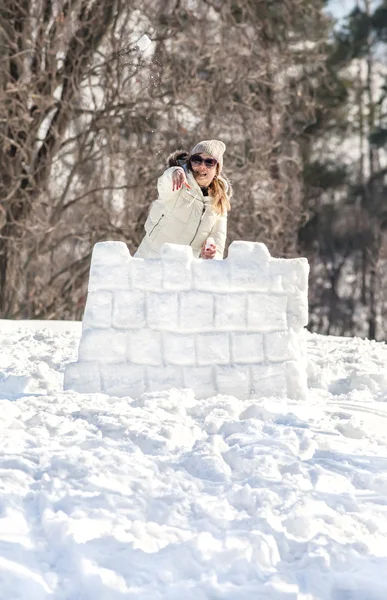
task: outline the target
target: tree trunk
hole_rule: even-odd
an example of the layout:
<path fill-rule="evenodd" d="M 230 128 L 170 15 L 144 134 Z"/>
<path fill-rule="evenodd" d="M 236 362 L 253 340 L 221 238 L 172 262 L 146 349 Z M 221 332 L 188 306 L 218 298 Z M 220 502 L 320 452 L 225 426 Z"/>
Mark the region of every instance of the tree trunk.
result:
<path fill-rule="evenodd" d="M 0 201 L 5 208 L 5 217 L 0 237 L 0 316 L 4 317 L 12 315 L 18 288 L 18 281 L 23 275 L 13 268 L 15 259 L 21 251 L 27 218 L 35 208 L 42 191 L 47 185 L 52 163 L 74 111 L 74 100 L 91 59 L 113 20 L 116 0 L 82 1 L 78 9 L 75 30 L 69 35 L 62 66 L 58 67 L 58 53 L 64 50 L 59 41 L 74 28 L 74 8 L 65 3 L 60 19 L 54 19 L 52 2 L 42 0 L 42 23 L 35 42 L 29 32 L 33 4 L 31 0 L 4 0 L 0 14 L 1 44 L 6 47 L 6 58 L 0 66 L 0 119 L 6 126 L 0 129 L 4 143 L 0 148 Z M 30 67 L 24 59 L 24 53 L 32 51 L 28 46 L 33 46 Z M 46 124 L 44 138 L 38 142 L 42 123 Z M 37 98 L 41 105 L 31 104 L 31 98 Z"/>

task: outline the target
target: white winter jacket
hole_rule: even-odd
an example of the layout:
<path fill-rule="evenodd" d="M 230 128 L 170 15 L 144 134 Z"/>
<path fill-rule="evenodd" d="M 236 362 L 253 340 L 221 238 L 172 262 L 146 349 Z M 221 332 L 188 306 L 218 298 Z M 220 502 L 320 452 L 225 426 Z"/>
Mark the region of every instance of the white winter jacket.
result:
<path fill-rule="evenodd" d="M 213 237 L 217 246 L 216 257 L 222 260 L 227 232 L 227 214 L 221 215 L 217 214 L 212 207 L 211 196 L 204 196 L 199 185 L 190 171 L 184 168 L 187 180 L 192 189 L 188 189 L 184 184 L 179 190 L 172 191 L 172 174 L 178 167 L 170 167 L 159 177 L 157 185 L 159 198 L 152 203 L 149 215 L 145 223 L 146 234 L 134 256 L 141 258 L 158 258 L 161 247 L 165 242 L 192 246 L 194 257 L 200 257 L 201 248 L 208 237 Z"/>

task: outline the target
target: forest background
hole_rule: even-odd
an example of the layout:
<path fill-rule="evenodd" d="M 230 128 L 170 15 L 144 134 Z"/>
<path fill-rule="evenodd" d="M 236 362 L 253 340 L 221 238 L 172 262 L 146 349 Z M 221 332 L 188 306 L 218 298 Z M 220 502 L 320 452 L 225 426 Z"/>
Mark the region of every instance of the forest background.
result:
<path fill-rule="evenodd" d="M 165 166 L 168 153 L 179 148 L 189 150 L 199 139 L 218 138 L 226 142 L 225 171 L 232 182 L 234 194 L 229 221 L 228 244 L 236 238 L 264 242 L 274 257 L 306 256 L 310 262 L 309 329 L 320 333 L 387 340 L 387 301 L 386 186 L 387 164 L 387 1 L 355 0 L 347 16 L 336 21 L 323 0 L 3 0 L 0 9 L 0 319 L 82 319 L 93 244 L 106 239 L 126 241 L 132 254 L 141 240 L 147 210 L 156 196 L 156 181 Z M 153 42 L 144 52 L 136 44 L 145 33 Z"/>

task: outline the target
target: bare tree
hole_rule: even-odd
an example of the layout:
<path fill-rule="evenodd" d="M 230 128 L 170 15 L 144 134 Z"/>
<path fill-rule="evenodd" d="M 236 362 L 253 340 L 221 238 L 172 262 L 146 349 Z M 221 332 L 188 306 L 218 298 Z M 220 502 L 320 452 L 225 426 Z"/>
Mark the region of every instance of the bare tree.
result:
<path fill-rule="evenodd" d="M 0 135 L 0 186 L 3 225 L 0 232 L 1 315 L 16 318 L 80 318 L 83 310 L 90 256 L 94 242 L 104 239 L 124 239 L 133 252 L 143 235 L 142 227 L 149 205 L 155 196 L 155 183 L 170 151 L 180 147 L 188 149 L 199 139 L 218 136 L 227 143 L 226 171 L 234 186 L 233 208 L 229 221 L 229 242 L 237 238 L 265 241 L 274 255 L 295 255 L 298 227 L 304 211 L 299 138 L 306 123 L 313 119 L 314 95 L 304 91 L 311 86 L 306 57 L 322 60 L 322 7 L 311 0 L 285 0 L 275 3 L 276 10 L 265 0 L 210 0 L 127 0 L 79 0 L 71 4 L 46 0 L 6 0 L 6 9 L 2 9 L 0 27 L 1 43 L 6 59 L 0 62 Z M 145 55 L 135 50 L 136 41 L 144 31 L 154 42 Z"/>
<path fill-rule="evenodd" d="M 113 21 L 115 13 L 116 0 L 80 0 L 76 2 L 54 2 L 50 0 L 4 0 L 0 9 L 0 37 L 1 51 L 0 74 L 0 196 L 3 214 L 0 242 L 0 308 L 3 315 L 12 314 L 18 303 L 19 279 L 17 266 L 20 262 L 20 254 L 26 238 L 34 233 L 26 231 L 28 218 L 39 208 L 38 203 L 42 192 L 48 185 L 54 159 L 76 110 L 80 88 L 94 56 Z"/>

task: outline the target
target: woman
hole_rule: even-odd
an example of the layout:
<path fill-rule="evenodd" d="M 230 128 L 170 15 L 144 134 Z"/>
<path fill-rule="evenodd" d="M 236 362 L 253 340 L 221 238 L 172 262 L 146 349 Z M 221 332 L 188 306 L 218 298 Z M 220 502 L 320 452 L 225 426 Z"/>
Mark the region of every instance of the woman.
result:
<path fill-rule="evenodd" d="M 158 258 L 163 243 L 173 243 L 191 246 L 195 257 L 204 259 L 223 258 L 227 229 L 227 213 L 230 208 L 231 186 L 222 173 L 224 151 L 226 147 L 223 142 L 216 140 L 206 140 L 200 142 L 188 153 L 181 151 L 176 152 L 169 157 L 168 163 L 169 167 L 158 180 L 158 199 L 152 203 L 149 215 L 145 223 L 146 234 L 134 256 L 141 258 Z M 213 243 L 206 244 L 207 238 L 213 238 Z"/>

